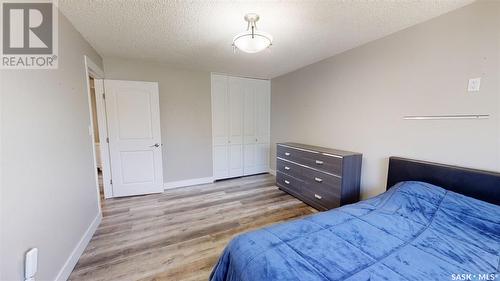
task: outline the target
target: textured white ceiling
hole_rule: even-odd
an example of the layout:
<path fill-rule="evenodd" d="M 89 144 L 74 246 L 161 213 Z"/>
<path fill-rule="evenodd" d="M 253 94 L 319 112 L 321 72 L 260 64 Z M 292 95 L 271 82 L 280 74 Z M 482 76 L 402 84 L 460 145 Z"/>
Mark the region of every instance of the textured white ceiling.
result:
<path fill-rule="evenodd" d="M 120 0 L 95 1 L 91 0 L 59 0 L 60 9 L 81 33 L 102 56 L 130 58 L 169 63 L 180 67 L 254 77 L 273 78 L 312 63 L 379 38 L 471 3 L 474 0 L 460 0 L 348 1 L 212 1 Z M 233 53 L 231 45 L 233 36 L 247 28 L 242 16 L 249 12 L 258 13 L 261 17 L 257 27 L 268 32 L 274 37 L 274 44 L 270 49 L 257 54 Z"/>

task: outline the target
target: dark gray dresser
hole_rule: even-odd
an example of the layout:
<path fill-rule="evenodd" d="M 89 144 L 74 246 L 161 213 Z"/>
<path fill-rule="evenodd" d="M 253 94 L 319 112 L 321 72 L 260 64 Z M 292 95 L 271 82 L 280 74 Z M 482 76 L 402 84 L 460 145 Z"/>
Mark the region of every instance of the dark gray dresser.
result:
<path fill-rule="evenodd" d="M 361 173 L 362 154 L 358 153 L 333 149 L 294 143 L 277 143 L 276 182 L 278 187 L 313 207 L 319 210 L 326 210 L 338 207 L 342 205 L 353 203 L 359 200 L 360 177 Z"/>

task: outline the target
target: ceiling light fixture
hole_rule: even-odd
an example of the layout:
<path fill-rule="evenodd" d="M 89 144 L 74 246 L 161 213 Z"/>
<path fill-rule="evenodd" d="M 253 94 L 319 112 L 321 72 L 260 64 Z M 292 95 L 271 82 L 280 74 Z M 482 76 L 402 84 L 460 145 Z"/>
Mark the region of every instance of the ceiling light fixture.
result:
<path fill-rule="evenodd" d="M 271 46 L 273 40 L 271 35 L 265 32 L 257 30 L 256 23 L 259 19 L 259 15 L 254 13 L 250 13 L 245 15 L 244 19 L 247 21 L 247 30 L 236 35 L 233 39 L 233 48 L 238 49 L 244 52 L 249 53 L 256 53 L 261 51 Z"/>

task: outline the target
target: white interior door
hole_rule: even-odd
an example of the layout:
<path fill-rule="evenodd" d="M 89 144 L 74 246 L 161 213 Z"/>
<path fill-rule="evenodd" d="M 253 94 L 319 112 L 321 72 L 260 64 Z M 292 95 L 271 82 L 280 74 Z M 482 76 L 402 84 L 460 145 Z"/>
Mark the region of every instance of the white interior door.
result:
<path fill-rule="evenodd" d="M 229 140 L 228 133 L 228 127 L 229 123 L 228 116 L 228 82 L 227 76 L 219 75 L 212 75 L 211 91 L 212 93 L 212 124 L 213 146 L 213 171 L 215 180 L 229 177 L 229 155 L 228 144 Z"/>
<path fill-rule="evenodd" d="M 243 109 L 245 85 L 244 79 L 235 77 L 228 77 L 229 97 L 229 121 L 229 138 L 228 142 L 229 152 L 229 177 L 234 177 L 243 175 Z"/>
<path fill-rule="evenodd" d="M 163 191 L 162 156 L 160 125 L 159 96 L 158 84 L 154 82 L 124 81 L 115 80 L 105 80 L 105 96 L 108 126 L 109 150 L 111 164 L 113 197 L 155 193 Z"/>

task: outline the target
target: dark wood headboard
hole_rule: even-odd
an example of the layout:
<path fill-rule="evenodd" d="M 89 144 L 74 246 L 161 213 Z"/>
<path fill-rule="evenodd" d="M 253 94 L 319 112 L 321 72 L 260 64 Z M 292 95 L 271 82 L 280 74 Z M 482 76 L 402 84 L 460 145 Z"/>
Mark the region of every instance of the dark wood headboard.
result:
<path fill-rule="evenodd" d="M 421 181 L 436 185 L 451 191 L 498 205 L 500 205 L 500 173 L 479 170 L 448 165 L 390 156 L 389 161 L 389 167 L 387 183 L 387 189 L 402 181 Z"/>

